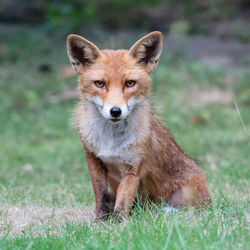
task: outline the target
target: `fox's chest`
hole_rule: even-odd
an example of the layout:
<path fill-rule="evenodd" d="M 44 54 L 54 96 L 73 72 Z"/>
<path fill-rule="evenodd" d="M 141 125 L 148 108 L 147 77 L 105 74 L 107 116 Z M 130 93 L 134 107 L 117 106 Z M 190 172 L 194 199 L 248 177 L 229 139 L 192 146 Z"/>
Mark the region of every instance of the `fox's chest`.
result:
<path fill-rule="evenodd" d="M 140 162 L 141 158 L 141 154 L 134 149 L 134 143 L 132 139 L 131 139 L 129 135 L 125 136 L 115 137 L 112 135 L 108 134 L 104 133 L 98 135 L 96 134 L 87 136 L 87 147 L 99 158 L 105 163 L 116 165 L 121 165 L 125 164 L 130 165 L 135 165 Z"/>
<path fill-rule="evenodd" d="M 142 140 L 143 136 L 142 134 L 138 132 L 135 128 L 131 128 L 130 124 L 126 123 L 117 124 L 113 124 L 109 121 L 101 121 L 94 123 L 90 124 L 85 122 L 80 123 L 79 130 L 80 135 L 86 147 L 105 163 L 117 165 L 136 165 L 141 161 L 142 155 L 141 151 L 136 149 L 136 145 Z"/>

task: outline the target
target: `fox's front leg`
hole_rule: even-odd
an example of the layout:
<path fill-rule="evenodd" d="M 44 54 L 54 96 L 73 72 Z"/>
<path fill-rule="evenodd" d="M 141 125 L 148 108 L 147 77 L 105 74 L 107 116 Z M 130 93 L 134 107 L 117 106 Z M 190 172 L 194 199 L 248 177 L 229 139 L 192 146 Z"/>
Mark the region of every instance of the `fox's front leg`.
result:
<path fill-rule="evenodd" d="M 123 177 L 117 190 L 115 206 L 114 211 L 116 213 L 122 213 L 128 215 L 129 215 L 131 208 L 136 197 L 136 193 L 138 189 L 140 181 L 140 177 L 136 175 L 132 174 L 127 174 L 127 175 Z"/>
<path fill-rule="evenodd" d="M 113 209 L 112 207 L 114 203 L 114 198 L 110 196 L 109 192 L 108 194 L 107 173 L 105 167 L 102 163 L 100 159 L 96 158 L 94 154 L 90 152 L 85 148 L 86 157 L 88 165 L 90 175 L 92 183 L 95 196 L 96 206 L 96 213 L 97 217 L 103 218 L 107 216 Z"/>

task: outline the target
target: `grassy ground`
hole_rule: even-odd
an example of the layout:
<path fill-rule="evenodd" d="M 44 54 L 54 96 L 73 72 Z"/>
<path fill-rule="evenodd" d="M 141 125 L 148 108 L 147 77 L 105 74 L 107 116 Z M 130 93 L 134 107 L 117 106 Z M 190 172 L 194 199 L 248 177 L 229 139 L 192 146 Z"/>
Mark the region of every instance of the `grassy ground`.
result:
<path fill-rule="evenodd" d="M 36 31 L 21 28 L 0 37 L 0 140 L 1 144 L 0 157 L 0 249 L 19 249 L 23 248 L 42 249 L 69 249 L 78 248 L 101 249 L 109 248 L 116 249 L 246 249 L 249 244 L 249 197 L 250 137 L 249 133 L 250 119 L 250 97 L 249 72 L 243 70 L 232 73 L 226 73 L 215 67 L 205 68 L 199 63 L 179 53 L 164 55 L 158 69 L 153 75 L 153 86 L 152 103 L 156 112 L 163 118 L 165 124 L 173 134 L 178 142 L 188 154 L 197 159 L 207 175 L 208 183 L 213 201 L 212 207 L 198 214 L 193 209 L 167 214 L 160 208 L 143 211 L 139 209 L 123 223 L 115 223 L 111 222 L 96 224 L 91 213 L 94 202 L 92 189 L 83 151 L 76 131 L 70 122 L 76 98 L 52 103 L 51 97 L 76 87 L 76 76 L 67 77 L 62 66 L 69 65 L 64 44 L 64 38 L 58 39 L 49 36 L 41 30 Z M 111 39 L 109 43 L 99 42 L 100 47 L 113 47 Z M 21 218 L 24 224 L 14 223 Z M 239 112 L 236 108 L 235 101 L 238 106 Z M 86 211 L 85 216 L 79 216 Z"/>

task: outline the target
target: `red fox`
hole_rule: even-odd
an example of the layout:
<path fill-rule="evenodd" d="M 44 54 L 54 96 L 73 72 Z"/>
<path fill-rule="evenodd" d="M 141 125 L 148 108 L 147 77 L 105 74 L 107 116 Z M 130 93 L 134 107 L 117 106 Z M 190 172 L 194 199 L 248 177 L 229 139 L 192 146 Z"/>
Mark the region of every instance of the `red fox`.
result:
<path fill-rule="evenodd" d="M 151 83 L 150 73 L 156 69 L 162 49 L 163 37 L 161 32 L 156 31 L 150 33 L 139 40 L 128 50 L 99 50 L 93 43 L 78 35 L 72 34 L 67 37 L 67 52 L 74 70 L 79 74 L 79 81 L 80 101 L 76 109 L 77 126 L 85 152 L 96 201 L 96 214 L 98 218 L 110 213 L 121 214 L 130 214 L 132 206 L 137 197 L 141 198 L 146 197 L 151 201 L 158 203 L 166 202 L 171 206 L 179 208 L 186 206 L 201 206 L 210 203 L 210 198 L 206 183 L 205 175 L 192 159 L 185 154 L 166 129 L 158 117 L 152 113 L 149 103 L 149 95 Z"/>

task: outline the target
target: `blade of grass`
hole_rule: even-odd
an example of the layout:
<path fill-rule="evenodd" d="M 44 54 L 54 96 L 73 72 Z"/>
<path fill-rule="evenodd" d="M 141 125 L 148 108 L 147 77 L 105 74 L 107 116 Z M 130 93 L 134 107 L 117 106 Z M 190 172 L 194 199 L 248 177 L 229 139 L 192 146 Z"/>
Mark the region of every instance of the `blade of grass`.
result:
<path fill-rule="evenodd" d="M 235 99 L 234 98 L 234 103 L 237 111 L 239 115 L 243 128 L 247 136 L 249 136 L 249 134 L 245 124 L 242 117 L 239 109 L 237 103 Z"/>

